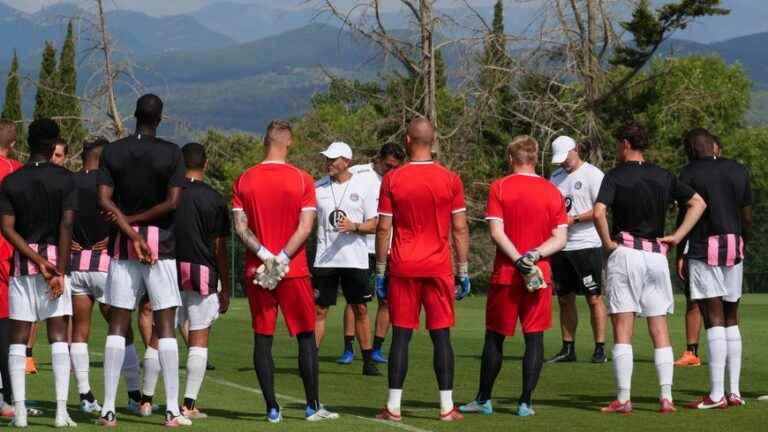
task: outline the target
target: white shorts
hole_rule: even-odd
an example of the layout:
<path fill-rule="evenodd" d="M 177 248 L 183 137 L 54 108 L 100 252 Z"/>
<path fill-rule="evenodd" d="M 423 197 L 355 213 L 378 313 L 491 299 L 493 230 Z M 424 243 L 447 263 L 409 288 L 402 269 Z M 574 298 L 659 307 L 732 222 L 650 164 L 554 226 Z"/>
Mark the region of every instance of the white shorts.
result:
<path fill-rule="evenodd" d="M 210 328 L 219 316 L 219 304 L 218 295 L 214 293 L 206 296 L 201 296 L 197 291 L 185 290 L 181 292 L 182 306 L 177 309 L 177 326 L 181 326 L 186 320 L 190 321 L 190 332 Z"/>
<path fill-rule="evenodd" d="M 660 316 L 673 313 L 674 307 L 674 300 L 667 258 L 662 254 L 632 249 L 620 245 L 608 258 L 606 266 L 607 276 L 606 299 L 609 314 L 633 312 L 645 317 Z"/>
<path fill-rule="evenodd" d="M 723 301 L 730 302 L 738 302 L 742 295 L 743 267 L 743 262 L 730 267 L 726 266 L 711 266 L 702 261 L 692 259 L 688 261 L 688 268 L 690 295 L 691 299 L 696 300 L 719 297 L 723 297 Z"/>
<path fill-rule="evenodd" d="M 70 292 L 65 279 L 64 293 L 56 299 L 49 299 L 49 286 L 41 274 L 24 276 L 11 277 L 9 284 L 9 318 L 13 320 L 29 322 L 43 321 L 49 318 L 72 315 L 72 305 Z"/>
<path fill-rule="evenodd" d="M 133 260 L 111 260 L 109 268 L 105 292 L 106 304 L 123 309 L 134 310 L 143 296 L 147 293 L 153 311 L 157 311 L 180 306 L 181 300 L 178 285 L 176 264 L 174 259 L 159 260 L 153 265 L 147 265 Z"/>
<path fill-rule="evenodd" d="M 80 271 L 73 271 L 67 278 L 67 282 L 70 288 L 72 296 L 86 295 L 92 298 L 96 301 L 103 304 L 105 303 L 105 290 L 107 279 L 107 273 L 95 271 L 86 272 Z"/>

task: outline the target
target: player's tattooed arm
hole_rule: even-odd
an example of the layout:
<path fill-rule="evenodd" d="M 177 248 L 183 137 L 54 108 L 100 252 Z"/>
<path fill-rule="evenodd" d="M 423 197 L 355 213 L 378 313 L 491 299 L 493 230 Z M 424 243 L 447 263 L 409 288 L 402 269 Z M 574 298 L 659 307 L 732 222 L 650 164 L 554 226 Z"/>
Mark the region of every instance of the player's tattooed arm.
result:
<path fill-rule="evenodd" d="M 255 254 L 260 250 L 261 244 L 248 225 L 248 218 L 244 211 L 240 209 L 236 209 L 232 211 L 233 217 L 233 222 L 235 233 L 248 250 Z"/>
<path fill-rule="evenodd" d="M 311 233 L 314 226 L 316 212 L 308 210 L 306 211 L 302 211 L 299 218 L 299 225 L 294 233 L 283 248 L 283 251 L 291 258 L 301 246 L 304 245 L 307 239 Z"/>
<path fill-rule="evenodd" d="M 222 288 L 219 294 L 220 306 L 219 313 L 226 313 L 229 307 L 229 301 L 231 293 L 231 289 L 229 267 L 229 259 L 226 244 L 226 237 L 216 237 L 213 242 L 213 247 L 220 278 Z"/>

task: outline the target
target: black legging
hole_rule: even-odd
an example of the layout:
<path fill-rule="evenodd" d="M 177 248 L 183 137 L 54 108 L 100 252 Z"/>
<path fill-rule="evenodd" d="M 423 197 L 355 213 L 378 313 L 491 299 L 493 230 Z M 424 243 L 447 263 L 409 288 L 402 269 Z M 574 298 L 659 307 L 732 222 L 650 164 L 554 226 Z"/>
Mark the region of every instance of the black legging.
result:
<path fill-rule="evenodd" d="M 2 394 L 5 402 L 10 404 L 12 401 L 12 391 L 8 365 L 9 345 L 9 333 L 10 323 L 8 318 L 0 319 L 0 377 L 2 380 Z"/>

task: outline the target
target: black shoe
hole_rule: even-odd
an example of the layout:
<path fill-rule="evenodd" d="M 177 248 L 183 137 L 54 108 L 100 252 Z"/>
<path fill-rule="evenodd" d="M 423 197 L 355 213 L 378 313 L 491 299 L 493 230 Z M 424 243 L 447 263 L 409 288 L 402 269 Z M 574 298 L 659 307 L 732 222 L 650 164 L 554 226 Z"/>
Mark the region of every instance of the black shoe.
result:
<path fill-rule="evenodd" d="M 365 376 L 382 376 L 382 374 L 378 369 L 378 368 L 375 363 L 371 361 L 371 362 L 364 363 L 362 373 Z"/>
<path fill-rule="evenodd" d="M 209 362 L 207 362 L 206 366 L 206 370 L 209 371 L 217 370 L 216 369 L 216 367 L 212 364 Z"/>
<path fill-rule="evenodd" d="M 563 347 L 560 352 L 545 362 L 548 364 L 563 362 L 576 362 L 577 358 L 574 350 Z"/>
<path fill-rule="evenodd" d="M 596 347 L 592 356 L 591 361 L 593 363 L 606 363 L 608 360 L 607 356 L 603 347 Z"/>

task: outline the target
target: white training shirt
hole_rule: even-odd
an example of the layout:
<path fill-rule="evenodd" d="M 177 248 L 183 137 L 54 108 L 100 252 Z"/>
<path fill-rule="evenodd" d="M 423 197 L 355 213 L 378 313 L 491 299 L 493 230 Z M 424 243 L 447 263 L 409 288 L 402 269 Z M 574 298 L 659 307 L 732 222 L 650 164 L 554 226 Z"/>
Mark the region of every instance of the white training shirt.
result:
<path fill-rule="evenodd" d="M 378 189 L 373 196 L 369 181 L 364 174 L 354 174 L 347 182 L 340 184 L 332 181 L 329 176 L 324 177 L 315 183 L 317 202 L 317 220 L 318 224 L 317 239 L 317 246 L 314 267 L 321 268 L 349 268 L 368 269 L 368 248 L 366 240 L 366 236 L 355 233 L 339 233 L 336 228 L 336 224 L 341 216 L 345 216 L 353 222 L 362 223 L 377 216 L 378 197 Z"/>
<path fill-rule="evenodd" d="M 354 174 L 365 178 L 365 181 L 368 185 L 370 193 L 375 202 L 376 209 L 378 209 L 379 195 L 382 181 L 382 177 L 374 170 L 372 162 L 367 164 L 364 164 L 352 166 L 349 170 Z M 366 236 L 366 241 L 368 248 L 368 254 L 375 254 L 375 241 L 376 237 L 374 233 Z"/>
<path fill-rule="evenodd" d="M 571 174 L 562 168 L 557 169 L 551 176 L 550 181 L 558 187 L 565 200 L 567 214 L 573 217 L 588 211 L 594 207 L 604 175 L 602 171 L 588 162 L 583 162 L 581 166 Z M 593 221 L 588 221 L 571 225 L 568 229 L 568 242 L 563 250 L 567 251 L 601 247 L 601 242 Z"/>

